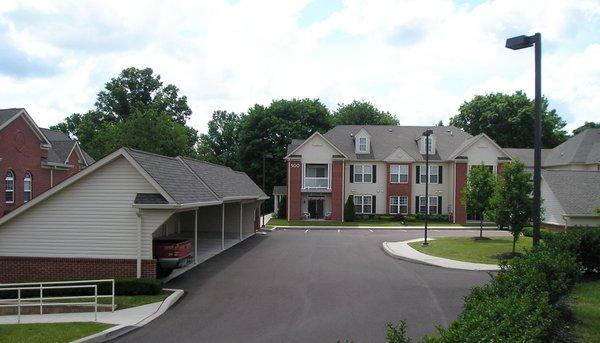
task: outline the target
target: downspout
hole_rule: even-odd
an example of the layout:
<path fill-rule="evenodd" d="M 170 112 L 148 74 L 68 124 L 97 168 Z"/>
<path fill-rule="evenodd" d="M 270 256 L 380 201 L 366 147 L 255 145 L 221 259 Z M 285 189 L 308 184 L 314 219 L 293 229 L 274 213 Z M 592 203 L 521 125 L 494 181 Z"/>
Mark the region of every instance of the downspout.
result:
<path fill-rule="evenodd" d="M 344 222 L 345 210 L 346 189 L 345 186 L 345 160 L 343 160 L 342 163 L 342 187 L 341 202 L 342 216 L 341 220 L 342 224 Z"/>
<path fill-rule="evenodd" d="M 53 169 L 50 169 L 50 186 L 52 189 L 53 185 Z"/>
<path fill-rule="evenodd" d="M 137 278 L 141 278 L 142 274 L 142 210 L 138 209 L 136 215 L 137 213 L 137 236 L 138 240 L 137 245 L 137 252 L 136 271 L 137 269 L 136 276 Z"/>

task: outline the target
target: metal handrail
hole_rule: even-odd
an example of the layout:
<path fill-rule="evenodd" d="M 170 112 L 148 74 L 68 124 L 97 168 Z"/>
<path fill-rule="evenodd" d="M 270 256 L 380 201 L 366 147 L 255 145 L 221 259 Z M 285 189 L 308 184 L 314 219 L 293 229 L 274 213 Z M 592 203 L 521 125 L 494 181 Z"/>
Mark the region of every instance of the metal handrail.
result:
<path fill-rule="evenodd" d="M 0 284 L 0 292 L 5 291 L 17 291 L 17 299 L 0 299 L 0 307 L 17 307 L 18 324 L 21 322 L 21 307 L 28 307 L 39 306 L 40 310 L 40 315 L 43 314 L 43 306 L 87 306 L 94 305 L 94 321 L 97 321 L 98 299 L 111 297 L 111 311 L 114 312 L 115 304 L 115 283 L 114 279 L 102 279 L 100 280 L 55 281 L 49 282 L 15 283 L 9 284 Z M 44 290 L 53 289 L 76 289 L 89 288 L 94 290 L 94 295 L 70 296 L 62 296 L 43 297 Z M 111 295 L 98 295 L 98 283 L 111 282 Z M 39 290 L 39 297 L 21 298 L 23 290 Z M 45 300 L 91 299 L 92 297 L 95 301 L 65 302 L 48 302 L 44 303 Z"/>

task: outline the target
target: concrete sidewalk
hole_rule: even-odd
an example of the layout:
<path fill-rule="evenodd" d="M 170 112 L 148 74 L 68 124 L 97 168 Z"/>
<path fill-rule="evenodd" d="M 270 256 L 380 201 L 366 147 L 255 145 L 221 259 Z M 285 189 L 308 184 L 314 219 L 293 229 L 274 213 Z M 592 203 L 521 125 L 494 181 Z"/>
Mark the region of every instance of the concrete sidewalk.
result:
<path fill-rule="evenodd" d="M 309 225 L 303 226 L 286 226 L 274 225 L 272 230 L 281 229 L 296 229 L 307 230 L 305 229 L 325 230 L 329 229 L 333 230 L 342 229 L 346 230 L 357 229 L 363 230 L 367 229 L 388 230 L 424 230 L 424 226 L 345 226 L 341 225 L 321 226 L 313 226 Z M 439 230 L 464 230 L 475 231 L 479 232 L 480 227 L 472 226 L 429 226 L 428 229 L 432 231 Z M 483 229 L 485 231 L 499 231 L 496 226 L 484 226 Z"/>
<path fill-rule="evenodd" d="M 427 255 L 416 250 L 409 246 L 408 243 L 424 241 L 421 238 L 398 242 L 383 242 L 383 248 L 386 253 L 393 257 L 413 262 L 436 266 L 453 269 L 480 271 L 499 271 L 500 269 L 498 265 L 465 262 Z M 434 240 L 432 237 L 430 240 Z"/>

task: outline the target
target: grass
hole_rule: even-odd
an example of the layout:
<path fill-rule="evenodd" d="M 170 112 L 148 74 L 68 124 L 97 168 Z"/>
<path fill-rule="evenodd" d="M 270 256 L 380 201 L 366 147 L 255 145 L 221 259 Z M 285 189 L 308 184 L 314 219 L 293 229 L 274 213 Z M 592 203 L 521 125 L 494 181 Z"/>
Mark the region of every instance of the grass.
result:
<path fill-rule="evenodd" d="M 159 294 L 155 295 L 148 295 L 126 296 L 115 296 L 115 301 L 116 309 L 119 310 L 148 304 L 163 301 L 172 293 L 163 291 Z M 45 302 L 59 302 L 63 303 L 80 302 L 93 302 L 93 297 L 81 297 L 83 298 L 67 299 L 63 299 L 49 300 Z M 111 298 L 99 298 L 98 301 L 99 304 L 111 304 Z M 32 301 L 37 301 L 34 297 Z"/>
<path fill-rule="evenodd" d="M 581 283 L 576 286 L 571 295 L 571 301 L 570 305 L 576 321 L 574 333 L 581 342 L 600 342 L 600 280 L 596 280 Z"/>
<path fill-rule="evenodd" d="M 55 343 L 70 342 L 105 330 L 113 325 L 108 324 L 91 322 L 81 322 L 79 323 L 52 323 L 30 324 L 8 324 L 0 325 L 0 341 L 7 343 L 18 343 L 41 342 Z"/>
<path fill-rule="evenodd" d="M 368 219 L 360 220 L 353 222 L 345 222 L 326 220 L 294 220 L 290 221 L 283 219 L 272 218 L 266 225 L 269 226 L 298 226 L 302 227 L 309 226 L 342 226 L 365 227 L 372 227 L 376 226 L 389 227 L 416 226 L 420 226 L 424 225 L 422 221 L 408 222 L 404 225 L 400 222 L 382 218 Z M 429 226 L 436 227 L 444 226 L 445 227 L 464 227 L 464 225 L 446 222 L 429 222 Z M 475 225 L 466 225 L 470 227 Z"/>
<path fill-rule="evenodd" d="M 488 237 L 491 239 L 477 240 L 471 237 L 447 237 L 437 238 L 430 242 L 429 246 L 425 247 L 419 242 L 408 243 L 411 247 L 423 253 L 435 256 L 461 261 L 478 263 L 495 264 L 499 263 L 502 254 L 510 253 L 512 250 L 512 236 L 510 237 Z M 520 237 L 516 246 L 516 251 L 521 253 L 532 247 L 532 239 L 528 237 Z"/>

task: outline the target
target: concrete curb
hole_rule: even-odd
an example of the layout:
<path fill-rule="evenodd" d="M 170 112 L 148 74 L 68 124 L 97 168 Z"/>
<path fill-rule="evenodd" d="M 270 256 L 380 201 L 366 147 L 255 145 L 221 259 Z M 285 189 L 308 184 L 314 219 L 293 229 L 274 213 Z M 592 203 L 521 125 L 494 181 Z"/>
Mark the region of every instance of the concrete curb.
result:
<path fill-rule="evenodd" d="M 297 230 L 336 230 L 340 229 L 347 230 L 366 230 L 370 229 L 379 230 L 396 230 L 417 231 L 424 230 L 424 227 L 413 227 L 409 226 L 405 227 L 396 227 L 374 226 L 274 226 L 272 231 L 284 229 Z M 432 230 L 442 230 L 465 231 L 479 231 L 479 227 L 455 227 L 449 226 L 445 227 L 441 226 L 432 226 L 427 229 Z M 486 231 L 502 231 L 495 227 L 484 227 L 483 230 Z"/>
<path fill-rule="evenodd" d="M 134 325 L 117 325 L 98 333 L 73 341 L 73 343 L 96 343 L 105 342 L 117 338 L 145 325 L 157 318 L 164 313 L 180 299 L 184 295 L 184 291 L 180 289 L 168 289 L 166 288 L 162 290 L 174 292 L 164 300 L 156 311 Z"/>
<path fill-rule="evenodd" d="M 419 242 L 424 239 L 421 238 L 398 242 L 383 242 L 382 245 L 384 251 L 392 257 L 415 263 L 451 269 L 478 271 L 499 271 L 500 269 L 499 265 L 466 262 L 453 260 L 434 256 L 425 254 L 418 251 L 409 246 L 408 243 Z M 428 240 L 436 240 L 431 238 Z"/>

